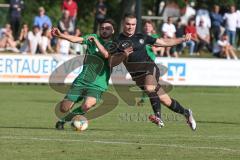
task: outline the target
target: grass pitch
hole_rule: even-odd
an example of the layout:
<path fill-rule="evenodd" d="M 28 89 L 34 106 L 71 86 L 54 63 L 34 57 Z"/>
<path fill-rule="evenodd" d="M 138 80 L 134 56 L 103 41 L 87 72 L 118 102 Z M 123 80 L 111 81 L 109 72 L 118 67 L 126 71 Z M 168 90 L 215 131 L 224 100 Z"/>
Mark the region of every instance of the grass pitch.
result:
<path fill-rule="evenodd" d="M 147 115 L 151 113 L 151 108 L 148 101 L 143 107 L 130 107 L 124 102 L 121 99 L 117 108 L 111 112 L 101 117 L 90 121 L 88 130 L 80 133 L 74 131 L 67 125 L 65 131 L 58 131 L 54 129 L 56 118 L 54 111 L 54 107 L 57 102 L 62 99 L 64 95 L 54 91 L 47 86 L 35 85 L 20 85 L 0 84 L 0 150 L 1 160 L 10 160 L 14 159 L 23 160 L 29 159 L 73 160 L 89 160 L 94 159 L 99 160 L 120 159 L 124 160 L 137 159 L 157 160 L 164 159 L 188 160 L 231 159 L 239 160 L 240 154 L 240 88 L 234 88 L 176 87 L 171 91 L 170 95 L 192 109 L 196 119 L 198 127 L 196 132 L 192 132 L 186 124 L 184 119 L 163 107 L 165 126 L 164 128 L 158 128 L 147 120 Z M 123 88 L 121 91 L 128 95 L 128 92 L 123 90 L 127 86 L 117 86 Z M 117 95 L 111 87 L 110 92 Z"/>

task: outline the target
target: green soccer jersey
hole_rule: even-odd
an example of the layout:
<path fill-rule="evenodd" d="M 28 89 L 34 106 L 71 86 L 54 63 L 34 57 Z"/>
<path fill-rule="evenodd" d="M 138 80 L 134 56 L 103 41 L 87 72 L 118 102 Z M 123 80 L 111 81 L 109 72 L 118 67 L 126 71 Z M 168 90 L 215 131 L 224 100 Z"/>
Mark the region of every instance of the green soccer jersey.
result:
<path fill-rule="evenodd" d="M 108 86 L 108 82 L 110 77 L 110 69 L 107 58 L 106 60 L 99 51 L 97 47 L 94 43 L 89 41 L 88 38 L 90 36 L 94 36 L 104 47 L 105 43 L 102 38 L 95 34 L 89 34 L 85 36 L 84 37 L 83 44 L 87 44 L 87 48 L 85 57 L 82 71 L 79 75 L 74 81 L 72 85 L 77 86 L 103 91 L 107 90 Z"/>
<path fill-rule="evenodd" d="M 156 55 L 155 54 L 152 50 L 152 49 L 150 45 L 146 45 L 146 50 L 148 55 L 151 59 L 152 60 L 154 61 L 156 59 Z M 158 38 L 160 36 L 157 34 L 152 34 L 151 36 L 154 38 Z"/>

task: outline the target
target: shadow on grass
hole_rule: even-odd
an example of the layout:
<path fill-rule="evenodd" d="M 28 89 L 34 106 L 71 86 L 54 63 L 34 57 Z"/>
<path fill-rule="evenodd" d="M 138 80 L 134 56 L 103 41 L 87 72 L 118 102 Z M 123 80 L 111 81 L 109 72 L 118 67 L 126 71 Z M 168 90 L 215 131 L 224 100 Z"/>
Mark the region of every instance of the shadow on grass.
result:
<path fill-rule="evenodd" d="M 23 127 L 15 126 L 0 126 L 0 129 L 28 129 L 35 130 L 33 129 L 38 130 L 52 130 L 56 128 L 51 127 L 53 128 L 47 127 L 27 127 L 21 126 Z"/>
<path fill-rule="evenodd" d="M 64 131 L 74 131 L 70 128 L 66 128 L 63 130 L 58 130 L 54 127 L 27 127 L 21 126 L 23 127 L 13 126 L 0 126 L 0 129 L 15 129 L 30 130 L 49 130 Z M 116 129 L 102 128 L 89 128 L 86 130 L 93 131 L 116 131 Z"/>
<path fill-rule="evenodd" d="M 204 123 L 209 124 L 220 124 L 233 125 L 240 125 L 240 122 L 228 122 L 224 121 L 226 122 L 220 121 L 197 121 L 197 123 L 201 123 L 206 124 Z"/>

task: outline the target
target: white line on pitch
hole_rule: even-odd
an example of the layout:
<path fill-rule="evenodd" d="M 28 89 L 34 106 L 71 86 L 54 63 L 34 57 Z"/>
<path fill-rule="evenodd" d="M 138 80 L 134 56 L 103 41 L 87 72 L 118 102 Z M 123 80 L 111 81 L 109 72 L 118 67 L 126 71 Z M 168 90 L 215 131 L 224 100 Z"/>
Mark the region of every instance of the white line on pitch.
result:
<path fill-rule="evenodd" d="M 67 139 L 54 139 L 46 138 L 28 137 L 18 137 L 4 136 L 0 136 L 0 139 L 6 139 L 23 140 L 28 140 L 45 141 L 49 141 L 66 142 L 82 142 L 91 143 L 108 144 L 113 144 L 130 145 L 134 145 L 151 146 L 167 147 L 176 148 L 193 149 L 202 149 L 219 150 L 235 152 L 240 152 L 240 150 L 233 149 L 222 147 L 213 147 L 195 146 L 188 146 L 173 144 L 163 144 L 145 143 L 136 143 L 132 142 L 116 141 L 111 141 L 93 140 L 94 141 L 85 140 Z"/>

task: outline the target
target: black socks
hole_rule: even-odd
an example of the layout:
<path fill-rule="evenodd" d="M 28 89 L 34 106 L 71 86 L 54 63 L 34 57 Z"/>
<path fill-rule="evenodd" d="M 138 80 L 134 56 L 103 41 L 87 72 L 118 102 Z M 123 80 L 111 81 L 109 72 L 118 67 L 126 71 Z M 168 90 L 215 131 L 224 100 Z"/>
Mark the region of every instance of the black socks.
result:
<path fill-rule="evenodd" d="M 148 96 L 149 96 L 152 107 L 152 108 L 154 112 L 157 117 L 161 118 L 161 105 L 160 100 L 157 93 L 155 92 L 151 93 L 149 93 Z"/>
<path fill-rule="evenodd" d="M 170 109 L 175 112 L 181 114 L 185 116 L 189 116 L 189 111 L 179 104 L 179 102 L 171 98 L 172 102 L 169 108 Z"/>

